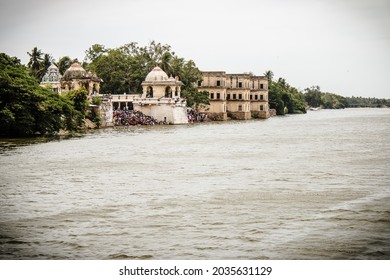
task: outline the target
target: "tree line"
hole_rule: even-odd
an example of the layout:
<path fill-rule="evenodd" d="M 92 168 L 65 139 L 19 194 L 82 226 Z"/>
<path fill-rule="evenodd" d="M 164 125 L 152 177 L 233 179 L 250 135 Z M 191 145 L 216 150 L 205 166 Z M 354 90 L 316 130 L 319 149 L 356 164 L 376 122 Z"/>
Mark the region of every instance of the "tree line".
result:
<path fill-rule="evenodd" d="M 280 78 L 276 81 L 273 79 L 274 75 L 272 71 L 268 70 L 263 74 L 268 78 L 269 84 L 269 102 L 270 108 L 276 110 L 277 115 L 302 113 L 306 113 L 307 108 L 338 109 L 360 107 L 390 107 L 390 99 L 369 98 L 361 97 L 345 97 L 334 93 L 322 92 L 319 86 L 314 86 L 307 88 L 302 92 L 294 87 L 289 85 L 284 78 Z"/>
<path fill-rule="evenodd" d="M 376 98 L 356 97 L 355 96 L 349 97 L 345 97 L 337 94 L 326 92 L 322 92 L 319 86 L 313 86 L 309 88 L 306 88 L 304 94 L 306 103 L 311 107 L 317 108 L 332 109 L 338 109 L 360 107 L 386 107 L 390 106 L 390 99 L 383 99 Z"/>

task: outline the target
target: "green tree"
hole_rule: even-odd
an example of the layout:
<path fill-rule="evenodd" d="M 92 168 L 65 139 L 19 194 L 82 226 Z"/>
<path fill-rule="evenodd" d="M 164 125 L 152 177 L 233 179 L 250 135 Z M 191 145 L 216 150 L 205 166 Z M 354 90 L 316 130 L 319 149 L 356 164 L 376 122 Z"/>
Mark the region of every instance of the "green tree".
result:
<path fill-rule="evenodd" d="M 321 94 L 320 87 L 318 86 L 313 86 L 309 88 L 306 88 L 305 90 L 305 94 L 304 92 L 305 100 L 309 106 L 314 107 L 316 108 L 321 106 Z"/>
<path fill-rule="evenodd" d="M 345 97 L 332 93 L 325 92 L 321 92 L 320 87 L 318 86 L 313 86 L 310 88 L 305 89 L 304 97 L 308 105 L 312 107 L 319 107 L 327 109 L 339 109 L 348 107 L 348 102 Z"/>
<path fill-rule="evenodd" d="M 59 59 L 57 66 L 61 75 L 63 75 L 67 69 L 71 66 L 72 62 L 72 61 L 69 56 L 64 56 Z"/>
<path fill-rule="evenodd" d="M 172 58 L 172 54 L 171 53 L 167 51 L 162 55 L 160 63 L 158 64 L 161 69 L 165 72 L 166 72 L 168 76 L 174 75 L 173 74 L 173 69 L 171 63 Z"/>
<path fill-rule="evenodd" d="M 107 51 L 104 45 L 98 44 L 94 44 L 87 50 L 86 51 L 86 56 L 84 60 L 90 62 L 97 60 L 99 57 L 107 53 Z"/>
<path fill-rule="evenodd" d="M 36 47 L 34 47 L 31 52 L 32 53 L 28 52 L 27 53 L 30 57 L 29 61 L 27 65 L 30 69 L 30 74 L 38 80 L 41 80 L 39 79 L 42 66 L 42 56 L 43 54 L 41 50 L 40 50 Z"/>
<path fill-rule="evenodd" d="M 47 54 L 44 54 L 43 60 L 42 60 L 40 68 L 37 73 L 38 77 L 37 77 L 39 81 L 41 81 L 47 70 L 54 61 L 54 60 L 51 55 Z"/>
<path fill-rule="evenodd" d="M 300 92 L 294 87 L 290 86 L 284 78 L 279 78 L 277 82 L 270 81 L 269 90 L 269 100 L 270 108 L 275 109 L 278 115 L 283 115 L 286 113 L 293 114 L 302 113 L 306 113 L 306 105 L 304 95 Z"/>
<path fill-rule="evenodd" d="M 285 113 L 285 109 L 284 111 L 285 105 L 283 99 L 282 101 L 282 96 L 280 87 L 278 84 L 274 83 L 270 83 L 269 86 L 269 104 L 271 109 L 275 109 L 277 115 L 284 115 Z"/>
<path fill-rule="evenodd" d="M 147 46 L 141 47 L 133 42 L 114 49 L 107 49 L 103 46 L 98 44 L 94 45 L 86 51 L 86 59 L 90 61 L 87 69 L 94 71 L 104 82 L 101 88 L 102 92 L 114 94 L 133 93 L 142 93 L 142 88 L 141 84 L 149 72 L 157 65 L 161 67 L 168 75 L 177 76 L 183 83 L 181 94 L 187 99 L 187 105 L 192 106 L 204 102 L 208 102 L 203 93 L 198 93 L 195 84 L 201 77 L 201 73 L 192 60 L 187 61 L 183 58 L 178 57 L 171 49 L 170 45 L 165 45 L 152 41 Z"/>
<path fill-rule="evenodd" d="M 75 122 L 74 126 L 81 127 L 86 113 L 86 109 L 88 105 L 88 98 L 87 100 L 88 93 L 86 89 L 81 89 L 77 90 L 74 90 L 65 92 L 62 96 L 63 96 L 70 101 L 75 111 L 74 113 L 73 111 L 73 119 Z"/>
<path fill-rule="evenodd" d="M 271 70 L 267 70 L 264 74 L 264 75 L 268 80 L 269 83 L 272 82 L 274 75 L 272 71 Z"/>
<path fill-rule="evenodd" d="M 129 93 L 135 89 L 131 86 L 133 81 L 131 78 L 136 72 L 132 71 L 131 66 L 136 62 L 131 60 L 132 58 L 127 56 L 118 49 L 112 49 L 107 52 L 107 54 L 99 56 L 93 61 L 89 65 L 89 70 L 94 70 L 100 78 L 102 78 L 104 82 L 101 86 L 101 91 L 106 93 L 117 94 L 122 94 L 125 92 Z"/>
<path fill-rule="evenodd" d="M 70 101 L 54 92 L 38 85 L 34 77 L 30 76 L 26 67 L 16 58 L 12 58 L 2 52 L 0 55 L 0 135 L 5 136 L 29 136 L 38 133 L 43 134 L 56 132 L 63 128 L 69 130 L 76 129 L 73 124 L 74 116 L 77 112 Z"/>

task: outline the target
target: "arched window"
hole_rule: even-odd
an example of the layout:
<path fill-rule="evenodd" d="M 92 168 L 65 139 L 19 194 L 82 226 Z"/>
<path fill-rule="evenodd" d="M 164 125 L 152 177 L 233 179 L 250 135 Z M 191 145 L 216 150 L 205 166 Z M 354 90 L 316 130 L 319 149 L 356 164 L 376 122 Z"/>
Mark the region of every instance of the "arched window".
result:
<path fill-rule="evenodd" d="M 172 97 L 172 91 L 171 87 L 167 86 L 165 90 L 165 97 Z"/>
<path fill-rule="evenodd" d="M 149 98 L 153 98 L 153 89 L 150 85 L 147 89 L 147 92 L 146 97 Z"/>

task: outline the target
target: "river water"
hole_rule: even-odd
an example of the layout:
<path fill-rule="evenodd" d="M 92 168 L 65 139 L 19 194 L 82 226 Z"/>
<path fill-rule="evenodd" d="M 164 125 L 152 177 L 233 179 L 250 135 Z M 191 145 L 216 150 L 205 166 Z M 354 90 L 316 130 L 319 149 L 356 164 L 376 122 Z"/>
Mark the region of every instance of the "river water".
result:
<path fill-rule="evenodd" d="M 103 129 L 68 138 L 21 140 L 0 140 L 0 259 L 344 259 L 390 259 L 390 109 L 346 109 L 342 110 L 322 110 L 306 114 L 271 118 L 267 120 L 234 121 L 178 126 L 130 127 Z"/>

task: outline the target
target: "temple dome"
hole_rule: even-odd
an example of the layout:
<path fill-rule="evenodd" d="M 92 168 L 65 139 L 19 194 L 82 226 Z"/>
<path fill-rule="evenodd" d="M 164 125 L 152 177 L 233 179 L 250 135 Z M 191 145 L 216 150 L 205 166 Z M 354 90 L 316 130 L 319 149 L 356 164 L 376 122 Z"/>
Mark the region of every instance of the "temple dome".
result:
<path fill-rule="evenodd" d="M 168 80 L 168 76 L 160 67 L 156 66 L 157 67 L 154 67 L 152 71 L 146 76 L 145 81 L 147 82 L 162 81 L 166 81 Z"/>
<path fill-rule="evenodd" d="M 75 60 L 73 64 L 66 70 L 63 76 L 63 79 L 66 80 L 79 79 L 88 78 L 86 70 L 83 68 L 77 60 Z"/>
<path fill-rule="evenodd" d="M 53 64 L 51 64 L 46 71 L 46 72 L 41 81 L 41 83 L 59 83 L 62 77 L 59 71 L 58 67 Z"/>

